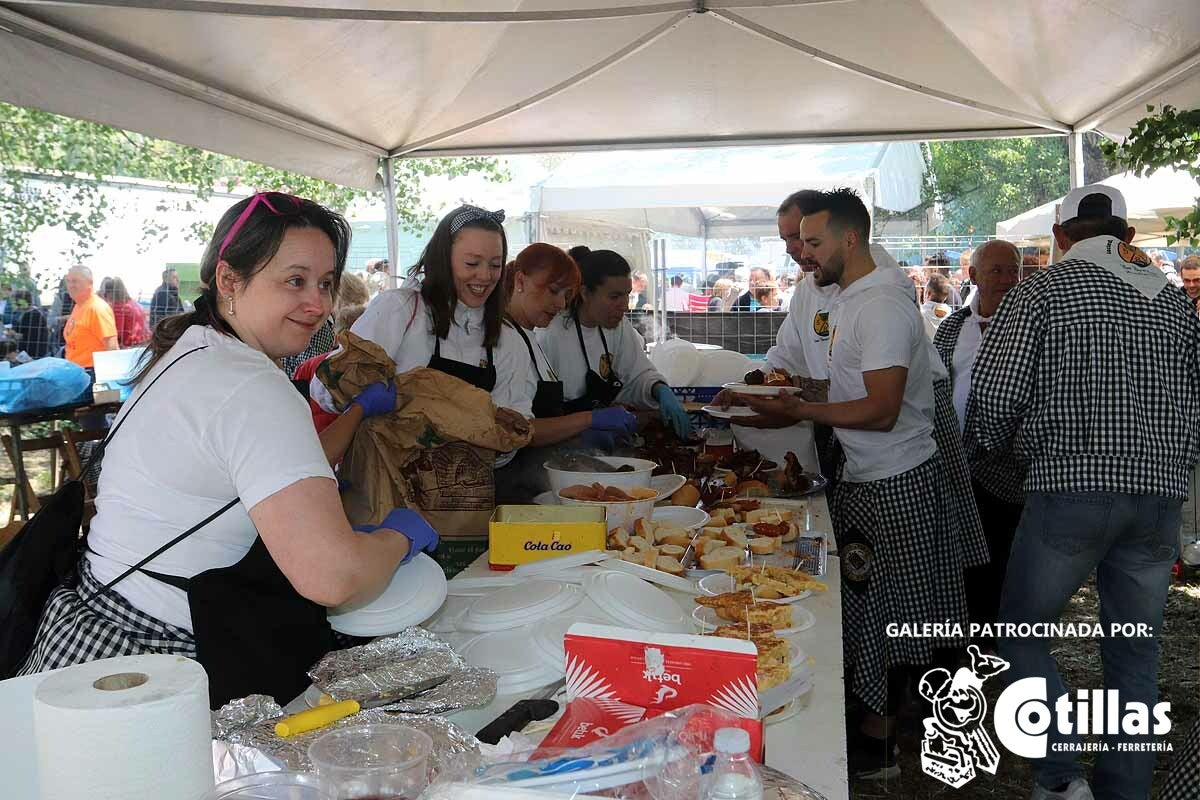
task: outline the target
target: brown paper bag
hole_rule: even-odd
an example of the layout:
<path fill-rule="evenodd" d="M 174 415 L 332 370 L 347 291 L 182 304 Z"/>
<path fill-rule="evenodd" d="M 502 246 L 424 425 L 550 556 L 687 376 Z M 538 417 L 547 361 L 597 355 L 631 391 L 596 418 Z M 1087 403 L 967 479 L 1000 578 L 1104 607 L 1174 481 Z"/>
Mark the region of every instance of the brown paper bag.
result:
<path fill-rule="evenodd" d="M 488 522 L 494 509 L 494 465 L 496 454 L 528 445 L 532 432 L 528 420 L 513 410 L 496 408 L 487 392 L 436 370 L 422 367 L 396 376 L 394 362 L 379 345 L 346 331 L 338 338 L 342 351 L 322 362 L 316 374 L 342 407 L 370 383 L 394 379 L 397 387 L 397 410 L 365 421 L 355 437 L 339 472 L 352 486 L 342 497 L 352 524 L 378 524 L 394 507 L 416 508 L 443 539 L 438 554 L 454 556 L 456 540 L 487 538 Z"/>

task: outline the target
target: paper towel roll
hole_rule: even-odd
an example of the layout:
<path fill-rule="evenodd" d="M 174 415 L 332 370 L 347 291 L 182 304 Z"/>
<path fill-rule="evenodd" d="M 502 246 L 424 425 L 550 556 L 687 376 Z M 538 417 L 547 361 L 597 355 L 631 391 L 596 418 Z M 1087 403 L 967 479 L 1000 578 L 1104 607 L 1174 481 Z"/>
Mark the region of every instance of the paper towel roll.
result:
<path fill-rule="evenodd" d="M 214 784 L 211 754 L 211 728 L 206 671 L 195 661 L 171 655 L 144 655 L 113 658 L 70 667 L 47 677 L 34 692 L 34 723 L 41 795 L 45 800 L 130 800 L 134 798 L 158 798 L 176 800 L 199 800 Z"/>

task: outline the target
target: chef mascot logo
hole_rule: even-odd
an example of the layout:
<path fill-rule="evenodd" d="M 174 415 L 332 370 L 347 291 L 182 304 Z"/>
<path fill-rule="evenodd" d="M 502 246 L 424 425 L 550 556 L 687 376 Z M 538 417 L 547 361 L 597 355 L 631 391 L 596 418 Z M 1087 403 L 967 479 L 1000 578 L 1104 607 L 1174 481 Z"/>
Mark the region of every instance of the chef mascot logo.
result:
<path fill-rule="evenodd" d="M 921 766 L 925 773 L 955 788 L 963 786 L 976 776 L 976 768 L 995 775 L 999 762 L 999 751 L 983 724 L 987 714 L 988 703 L 981 690 L 986 680 L 1009 668 L 1009 663 L 1001 658 L 982 654 L 977 646 L 969 645 L 970 668 L 962 667 L 952 676 L 948 670 L 941 668 L 930 669 L 922 678 L 919 687 L 920 694 L 932 704 L 934 715 L 923 720 L 925 730 L 921 752 Z"/>

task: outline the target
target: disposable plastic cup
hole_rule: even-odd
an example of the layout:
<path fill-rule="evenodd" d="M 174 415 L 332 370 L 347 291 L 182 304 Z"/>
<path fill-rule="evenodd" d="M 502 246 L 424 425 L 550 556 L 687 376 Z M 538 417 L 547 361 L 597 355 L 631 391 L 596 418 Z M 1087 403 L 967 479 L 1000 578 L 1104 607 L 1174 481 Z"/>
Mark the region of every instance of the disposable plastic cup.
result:
<path fill-rule="evenodd" d="M 320 737 L 309 748 L 309 755 L 317 775 L 333 786 L 336 800 L 412 800 L 422 793 L 428 782 L 428 762 L 432 749 L 432 739 L 426 734 L 413 728 L 389 725 L 364 725 L 336 729 Z"/>
<path fill-rule="evenodd" d="M 203 800 L 336 800 L 334 789 L 328 782 L 314 774 L 286 771 L 255 773 L 220 783 Z"/>

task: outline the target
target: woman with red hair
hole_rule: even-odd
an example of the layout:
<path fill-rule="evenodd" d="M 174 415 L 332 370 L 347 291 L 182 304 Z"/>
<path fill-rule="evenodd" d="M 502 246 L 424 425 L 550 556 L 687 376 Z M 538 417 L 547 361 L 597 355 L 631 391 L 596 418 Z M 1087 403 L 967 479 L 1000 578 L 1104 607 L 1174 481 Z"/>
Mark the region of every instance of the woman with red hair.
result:
<path fill-rule="evenodd" d="M 563 386 L 537 341 L 533 331 L 546 327 L 565 309 L 579 289 L 581 281 L 580 271 L 574 260 L 563 250 L 546 243 L 534 243 L 525 248 L 506 268 L 504 278 L 508 303 L 504 322 L 522 338 L 528 352 L 529 366 L 525 373 L 512 376 L 514 395 L 532 397 L 533 435 L 531 443 L 510 465 L 497 470 L 497 502 L 529 502 L 537 492 L 548 488 L 541 465 L 547 447 L 574 439 L 579 446 L 611 446 L 614 438 L 632 435 L 636 429 L 636 417 L 621 406 L 569 413 L 564 410 Z"/>

